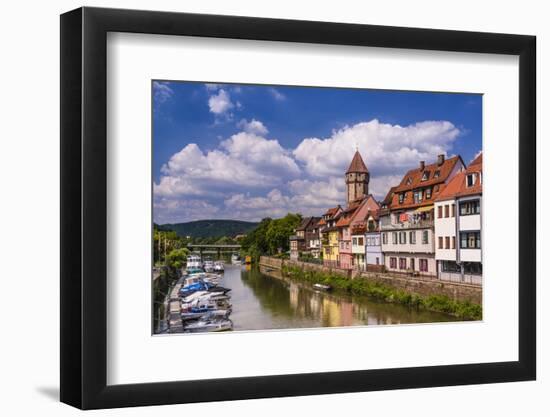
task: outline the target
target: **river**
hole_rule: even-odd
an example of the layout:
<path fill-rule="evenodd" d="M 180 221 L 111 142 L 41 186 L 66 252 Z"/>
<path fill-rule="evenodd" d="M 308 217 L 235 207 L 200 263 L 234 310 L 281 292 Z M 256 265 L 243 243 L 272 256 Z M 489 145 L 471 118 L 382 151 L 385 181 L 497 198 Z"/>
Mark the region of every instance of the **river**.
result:
<path fill-rule="evenodd" d="M 401 305 L 383 302 L 364 296 L 353 296 L 343 293 L 315 291 L 308 284 L 285 278 L 271 276 L 261 273 L 257 267 L 226 265 L 225 273 L 220 285 L 230 288 L 231 301 L 233 308 L 231 316 L 235 330 L 255 330 L 330 327 L 361 325 L 377 325 L 457 321 L 455 317 L 445 314 L 413 309 Z"/>

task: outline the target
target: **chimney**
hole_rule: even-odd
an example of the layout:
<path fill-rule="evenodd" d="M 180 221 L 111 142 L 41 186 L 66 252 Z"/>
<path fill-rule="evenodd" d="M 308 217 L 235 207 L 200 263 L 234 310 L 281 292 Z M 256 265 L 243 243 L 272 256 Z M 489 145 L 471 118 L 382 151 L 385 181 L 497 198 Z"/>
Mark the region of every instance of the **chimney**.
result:
<path fill-rule="evenodd" d="M 440 154 L 439 156 L 438 154 L 437 162 L 438 166 L 440 166 L 444 163 L 445 159 L 445 158 L 444 154 Z"/>
<path fill-rule="evenodd" d="M 423 171 L 425 167 L 425 161 L 420 161 L 420 170 Z"/>

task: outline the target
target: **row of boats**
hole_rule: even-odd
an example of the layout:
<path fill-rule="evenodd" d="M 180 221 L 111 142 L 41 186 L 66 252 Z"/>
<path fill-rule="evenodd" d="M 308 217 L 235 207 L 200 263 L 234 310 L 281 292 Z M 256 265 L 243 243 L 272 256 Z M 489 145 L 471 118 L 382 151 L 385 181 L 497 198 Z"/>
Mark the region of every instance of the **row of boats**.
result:
<path fill-rule="evenodd" d="M 179 295 L 181 304 L 180 313 L 184 332 L 188 333 L 205 332 L 217 332 L 233 330 L 233 323 L 229 318 L 232 311 L 231 298 L 229 293 L 232 289 L 220 286 L 223 276 L 221 273 L 208 271 L 206 267 L 200 268 L 188 264 L 186 275 L 184 277 L 183 284 L 179 290 Z"/>
<path fill-rule="evenodd" d="M 189 255 L 187 258 L 187 270 L 191 270 L 196 269 L 206 272 L 224 272 L 224 262 L 220 260 L 214 261 L 207 259 L 203 261 L 199 255 Z"/>

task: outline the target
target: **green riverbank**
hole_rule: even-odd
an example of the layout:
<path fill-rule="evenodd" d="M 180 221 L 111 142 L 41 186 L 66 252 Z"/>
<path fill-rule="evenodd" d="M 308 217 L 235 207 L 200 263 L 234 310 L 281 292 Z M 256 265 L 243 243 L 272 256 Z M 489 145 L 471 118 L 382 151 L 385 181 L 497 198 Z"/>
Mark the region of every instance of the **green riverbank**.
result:
<path fill-rule="evenodd" d="M 344 291 L 350 294 L 363 295 L 371 297 L 391 303 L 396 303 L 419 309 L 424 309 L 432 311 L 446 313 L 465 320 L 482 320 L 482 306 L 468 301 L 455 301 L 446 296 L 441 295 L 421 296 L 396 289 L 390 287 L 379 283 L 369 281 L 363 278 L 350 279 L 334 274 L 329 274 L 316 271 L 307 271 L 297 267 L 291 267 L 283 265 L 281 272 L 285 276 L 311 283 L 318 283 L 329 285 L 336 290 Z"/>

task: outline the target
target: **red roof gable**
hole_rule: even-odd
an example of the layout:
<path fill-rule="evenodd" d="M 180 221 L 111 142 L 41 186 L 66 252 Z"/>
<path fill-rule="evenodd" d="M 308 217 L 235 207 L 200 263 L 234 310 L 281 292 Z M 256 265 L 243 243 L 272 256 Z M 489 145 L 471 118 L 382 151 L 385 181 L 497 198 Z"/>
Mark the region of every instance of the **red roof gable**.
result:
<path fill-rule="evenodd" d="M 331 217 L 335 215 L 341 207 L 340 206 L 336 206 L 338 207 L 330 208 L 322 215 L 325 216 L 329 216 Z"/>
<path fill-rule="evenodd" d="M 445 188 L 445 184 L 451 174 L 458 163 L 463 164 L 460 156 L 454 156 L 439 163 L 435 163 L 414 169 L 407 172 L 398 186 L 394 189 L 391 198 L 391 202 L 388 204 L 390 209 L 406 209 L 420 207 L 433 204 L 434 200 L 438 198 Z M 420 203 L 414 203 L 413 190 L 423 189 L 431 187 L 431 195 L 429 199 L 425 192 Z M 403 195 L 403 202 L 399 202 L 400 195 Z"/>
<path fill-rule="evenodd" d="M 465 170 L 455 175 L 436 199 L 438 201 L 448 200 L 457 197 L 478 194 L 482 193 L 481 175 L 482 173 L 482 154 L 480 153 L 470 164 Z M 469 187 L 467 185 L 467 175 L 472 173 L 477 174 L 473 185 Z"/>

